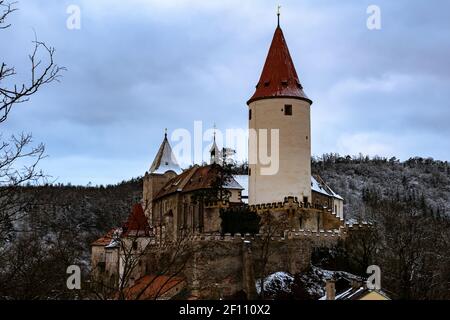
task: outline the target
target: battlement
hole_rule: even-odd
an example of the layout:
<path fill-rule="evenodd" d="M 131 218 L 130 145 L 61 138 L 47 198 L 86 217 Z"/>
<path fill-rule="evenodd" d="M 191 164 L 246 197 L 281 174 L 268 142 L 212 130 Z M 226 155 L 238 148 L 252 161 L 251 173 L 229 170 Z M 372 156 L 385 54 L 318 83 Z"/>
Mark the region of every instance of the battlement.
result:
<path fill-rule="evenodd" d="M 341 227 L 340 229 L 330 230 L 307 230 L 301 229 L 285 230 L 283 235 L 271 237 L 271 241 L 285 241 L 295 239 L 308 239 L 312 240 L 323 239 L 336 239 L 345 237 L 347 233 L 346 227 Z M 224 234 L 218 233 L 206 233 L 202 234 L 194 235 L 189 236 L 189 240 L 196 241 L 217 241 L 232 242 L 255 241 L 259 241 L 267 236 L 263 234 L 243 234 L 237 233 L 233 235 L 229 233 Z"/>
<path fill-rule="evenodd" d="M 264 203 L 253 205 L 249 205 L 249 209 L 253 211 L 257 211 L 257 212 L 261 210 L 276 209 L 280 210 L 289 208 L 290 209 L 294 208 L 295 209 L 299 208 L 317 210 L 335 215 L 337 215 L 331 209 L 321 205 L 314 205 L 310 203 L 299 202 L 298 197 L 289 196 L 285 197 L 283 202 Z"/>
<path fill-rule="evenodd" d="M 349 230 L 362 229 L 372 228 L 373 226 L 373 224 L 369 222 L 363 221 L 362 222 L 354 223 L 349 222 L 345 222 L 345 229 Z"/>
<path fill-rule="evenodd" d="M 204 208 L 221 208 L 228 207 L 230 206 L 230 202 L 227 200 L 223 200 L 221 201 L 213 201 L 205 202 L 204 206 L 206 207 Z"/>
<path fill-rule="evenodd" d="M 356 224 L 347 222 L 345 225 L 341 226 L 337 229 L 329 230 L 323 230 L 297 229 L 285 230 L 282 235 L 271 237 L 271 241 L 282 242 L 292 240 L 308 240 L 312 242 L 313 246 L 317 246 L 334 244 L 340 239 L 345 239 L 350 232 L 358 230 L 362 230 L 373 227 L 371 223 L 363 222 Z M 216 242 L 241 243 L 245 241 L 258 242 L 262 239 L 265 239 L 266 235 L 264 234 L 243 234 L 237 233 L 233 235 L 229 233 L 222 234 L 218 232 L 214 233 L 207 233 L 191 234 L 185 238 L 187 241 L 198 242 L 212 241 Z M 150 241 L 150 245 L 157 245 L 158 241 L 154 237 Z"/>

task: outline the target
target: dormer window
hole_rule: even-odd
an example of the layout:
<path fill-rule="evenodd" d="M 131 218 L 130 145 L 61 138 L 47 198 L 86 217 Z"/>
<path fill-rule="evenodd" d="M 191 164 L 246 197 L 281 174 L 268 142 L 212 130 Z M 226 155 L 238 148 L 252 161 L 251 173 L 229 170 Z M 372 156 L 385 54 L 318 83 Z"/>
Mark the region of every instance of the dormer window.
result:
<path fill-rule="evenodd" d="M 270 85 L 270 81 L 265 81 L 264 84 L 265 87 L 268 87 Z"/>
<path fill-rule="evenodd" d="M 288 80 L 284 79 L 281 81 L 282 85 L 286 87 L 288 84 Z"/>

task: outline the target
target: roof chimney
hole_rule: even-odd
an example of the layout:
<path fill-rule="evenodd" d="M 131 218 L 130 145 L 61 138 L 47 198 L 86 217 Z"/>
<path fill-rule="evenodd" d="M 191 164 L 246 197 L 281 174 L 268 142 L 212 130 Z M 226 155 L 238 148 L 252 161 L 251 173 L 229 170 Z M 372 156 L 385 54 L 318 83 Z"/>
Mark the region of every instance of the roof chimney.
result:
<path fill-rule="evenodd" d="M 326 300 L 335 300 L 335 293 L 336 295 L 335 286 L 335 281 L 334 279 L 330 279 L 326 281 Z"/>

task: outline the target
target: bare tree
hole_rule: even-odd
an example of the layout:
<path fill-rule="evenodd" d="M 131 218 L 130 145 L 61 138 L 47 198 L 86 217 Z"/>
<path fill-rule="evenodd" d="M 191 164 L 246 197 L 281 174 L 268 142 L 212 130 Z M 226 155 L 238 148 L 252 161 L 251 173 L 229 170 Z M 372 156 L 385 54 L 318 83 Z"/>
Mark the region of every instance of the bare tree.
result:
<path fill-rule="evenodd" d="M 11 26 L 9 25 L 11 24 L 5 24 L 5 21 L 8 15 L 17 10 L 18 9 L 13 7 L 13 5 L 17 2 L 11 3 L 5 2 L 4 0 L 0 0 L 0 29 L 5 29 Z"/>
<path fill-rule="evenodd" d="M 33 202 L 31 194 L 25 195 L 20 188 L 25 184 L 37 183 L 44 178 L 44 174 L 37 167 L 38 163 L 44 156 L 45 147 L 41 143 L 36 147 L 30 146 L 32 139 L 31 135 L 22 135 L 18 138 L 13 136 L 7 141 L 0 142 L 0 244 L 5 241 L 10 237 L 11 233 L 18 229 L 17 223 L 23 218 L 26 213 L 28 208 Z M 21 167 L 17 168 L 17 163 L 21 163 Z"/>
<path fill-rule="evenodd" d="M 117 274 L 110 279 L 101 272 L 97 272 L 99 266 L 93 266 L 90 289 L 96 298 L 101 299 L 135 300 L 146 299 L 157 299 L 161 297 L 170 283 L 183 275 L 187 265 L 191 262 L 196 252 L 201 251 L 203 246 L 193 242 L 191 234 L 180 230 L 176 237 L 168 231 L 156 235 L 144 219 L 139 221 L 132 213 L 125 224 L 114 232 L 109 247 L 114 247 L 118 256 L 116 270 Z M 136 280 L 138 281 L 145 276 L 149 276 L 148 281 L 135 290 L 129 290 Z M 148 296 L 147 291 L 151 287 L 152 295 Z M 146 210 L 141 207 L 143 214 Z M 145 207 L 149 206 L 148 202 Z"/>
<path fill-rule="evenodd" d="M 117 267 L 118 273 L 111 282 L 93 269 L 90 288 L 91 293 L 98 299 L 133 300 L 150 299 L 154 300 L 158 299 L 165 293 L 164 289 L 173 281 L 182 276 L 188 264 L 193 258 L 197 248 L 188 236 L 179 237 L 174 241 L 159 241 L 152 237 L 144 237 L 135 232 L 126 236 L 121 236 L 119 231 L 112 242 L 119 254 L 119 259 Z M 129 288 L 134 285 L 134 281 L 142 278 L 149 275 L 148 281 L 134 291 Z M 148 296 L 147 291 L 150 287 L 152 290 L 152 295 Z"/>
<path fill-rule="evenodd" d="M 45 149 L 43 143 L 33 147 L 32 134 L 22 134 L 7 138 L 0 135 L 0 276 L 7 280 L 13 279 L 21 273 L 25 266 L 36 266 L 36 264 L 23 264 L 19 258 L 21 253 L 30 252 L 25 245 L 21 245 L 21 240 L 17 237 L 18 231 L 28 229 L 25 225 L 24 217 L 33 203 L 33 197 L 28 193 L 24 192 L 23 187 L 27 185 L 32 185 L 43 181 L 44 175 L 38 168 L 38 164 L 44 157 Z M 29 100 L 42 86 L 58 80 L 61 72 L 65 69 L 55 64 L 54 59 L 55 49 L 38 40 L 35 35 L 32 52 L 28 56 L 30 63 L 30 70 L 29 81 L 24 83 L 16 83 L 16 69 L 4 62 L 0 62 L 0 124 L 6 121 L 10 112 L 14 106 Z M 15 2 L 8 2 L 4 0 L 0 0 L 0 31 L 12 27 L 7 21 L 11 14 L 17 10 Z M 38 273 L 39 267 L 33 268 Z M 35 251 L 40 253 L 38 246 Z"/>
<path fill-rule="evenodd" d="M 31 146 L 32 140 L 31 134 L 22 134 L 18 137 L 13 136 L 6 140 L 0 141 L 0 242 L 6 238 L 14 223 L 22 217 L 29 203 L 29 199 L 25 199 L 20 193 L 20 185 L 38 183 L 45 176 L 36 168 L 39 162 L 44 156 L 44 145 Z M 64 68 L 57 65 L 54 61 L 55 49 L 38 40 L 35 35 L 33 51 L 29 54 L 30 66 L 29 83 L 18 83 L 14 84 L 15 68 L 7 65 L 4 61 L 0 63 L 0 124 L 6 120 L 13 106 L 28 101 L 43 85 L 59 80 L 60 75 Z M 16 2 L 8 2 L 4 0 L 0 0 L 0 29 L 6 29 L 12 25 L 5 21 L 14 12 L 18 10 L 15 6 Z M 47 57 L 45 61 L 40 59 L 42 55 Z"/>
<path fill-rule="evenodd" d="M 54 61 L 54 57 L 55 49 L 38 40 L 35 34 L 32 53 L 28 55 L 30 62 L 30 74 L 28 83 L 18 83 L 7 86 L 4 82 L 15 83 L 13 78 L 16 74 L 15 68 L 8 66 L 4 61 L 0 65 L 0 123 L 5 121 L 14 105 L 28 101 L 30 97 L 34 94 L 44 85 L 59 80 L 61 73 L 65 68 L 57 65 Z M 6 18 L 13 12 L 17 10 L 14 6 L 15 3 L 8 3 L 3 0 L 0 0 L 0 9 L 3 8 L 3 10 L 0 14 L 0 29 L 6 29 L 12 25 L 6 23 Z M 47 60 L 45 63 L 38 57 L 42 54 L 47 56 Z"/>
<path fill-rule="evenodd" d="M 262 235 L 260 240 L 261 244 L 259 264 L 260 274 L 260 296 L 263 300 L 265 295 L 265 290 L 264 285 L 265 279 L 268 275 L 267 270 L 268 263 L 270 259 L 274 252 L 273 243 L 274 238 L 280 236 L 287 229 L 286 216 L 285 214 L 280 214 L 277 216 L 269 210 L 267 210 L 261 214 L 260 231 Z"/>

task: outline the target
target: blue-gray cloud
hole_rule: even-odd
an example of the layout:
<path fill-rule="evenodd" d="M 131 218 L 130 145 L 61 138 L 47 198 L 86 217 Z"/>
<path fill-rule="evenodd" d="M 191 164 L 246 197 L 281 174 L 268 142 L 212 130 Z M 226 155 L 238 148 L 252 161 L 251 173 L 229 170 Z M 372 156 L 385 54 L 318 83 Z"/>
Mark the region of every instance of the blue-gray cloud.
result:
<path fill-rule="evenodd" d="M 12 28 L 0 32 L 2 59 L 17 68 L 22 79 L 26 78 L 27 56 L 35 30 L 39 38 L 56 47 L 58 63 L 68 68 L 61 82 L 45 88 L 29 102 L 15 109 L 1 130 L 6 135 L 23 131 L 32 132 L 36 140 L 46 144 L 49 157 L 41 164 L 44 170 L 62 182 L 84 183 L 111 183 L 142 174 L 149 166 L 160 144 L 165 127 L 192 129 L 194 120 L 204 120 L 204 126 L 212 126 L 215 121 L 219 128 L 247 127 L 247 110 L 245 102 L 252 94 L 264 61 L 275 26 L 275 9 L 278 2 L 246 1 L 147 0 L 45 1 L 20 1 L 20 10 L 11 17 Z M 370 32 L 366 27 L 366 9 L 373 1 L 293 1 L 284 1 L 282 11 L 282 26 L 292 55 L 306 92 L 314 101 L 312 114 L 313 154 L 328 152 L 355 153 L 359 152 L 406 158 L 417 155 L 433 157 L 446 160 L 450 158 L 449 126 L 450 76 L 450 23 L 446 15 L 450 8 L 448 1 L 434 1 L 432 5 L 418 1 L 376 1 L 382 12 L 382 30 Z M 71 3 L 81 7 L 81 30 L 67 30 L 66 25 L 66 9 Z"/>

